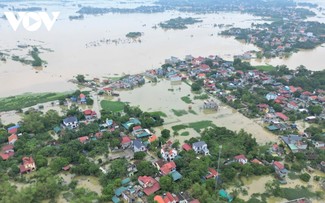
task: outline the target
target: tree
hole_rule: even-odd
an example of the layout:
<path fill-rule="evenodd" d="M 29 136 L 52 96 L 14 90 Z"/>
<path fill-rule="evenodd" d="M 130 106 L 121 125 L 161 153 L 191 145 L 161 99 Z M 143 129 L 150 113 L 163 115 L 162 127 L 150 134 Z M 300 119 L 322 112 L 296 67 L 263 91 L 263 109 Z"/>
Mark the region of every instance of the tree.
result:
<path fill-rule="evenodd" d="M 323 109 L 320 105 L 310 105 L 308 108 L 309 112 L 313 115 L 320 115 L 322 113 Z"/>
<path fill-rule="evenodd" d="M 156 174 L 157 173 L 157 169 L 155 168 L 154 167 L 151 163 L 152 162 L 146 161 L 141 161 L 136 167 L 138 171 L 137 175 L 138 174 L 140 176 L 146 175 L 147 176 L 152 176 Z"/>
<path fill-rule="evenodd" d="M 159 181 L 161 189 L 161 190 L 165 191 L 169 191 L 172 184 L 172 178 L 170 176 L 166 175 L 167 176 L 162 176 Z"/>
<path fill-rule="evenodd" d="M 85 77 L 86 76 L 82 75 L 78 74 L 76 77 L 76 78 L 79 83 L 82 83 L 86 82 Z"/>
<path fill-rule="evenodd" d="M 134 155 L 134 159 L 137 160 L 143 160 L 146 155 L 146 153 L 141 151 L 139 152 L 135 152 Z"/>
<path fill-rule="evenodd" d="M 67 165 L 68 163 L 69 165 L 69 162 L 67 158 L 59 157 L 57 158 L 55 158 L 51 161 L 50 166 L 50 167 L 53 171 L 54 172 L 58 172 L 63 169 L 61 168 Z"/>
<path fill-rule="evenodd" d="M 161 135 L 164 139 L 168 140 L 170 137 L 170 130 L 166 129 L 164 129 L 161 131 Z"/>
<path fill-rule="evenodd" d="M 196 92 L 201 90 L 201 86 L 196 82 L 194 82 L 191 86 L 191 90 Z"/>
<path fill-rule="evenodd" d="M 311 177 L 308 173 L 304 173 L 300 175 L 299 174 L 299 178 L 303 181 L 306 182 L 310 182 L 309 181 Z"/>

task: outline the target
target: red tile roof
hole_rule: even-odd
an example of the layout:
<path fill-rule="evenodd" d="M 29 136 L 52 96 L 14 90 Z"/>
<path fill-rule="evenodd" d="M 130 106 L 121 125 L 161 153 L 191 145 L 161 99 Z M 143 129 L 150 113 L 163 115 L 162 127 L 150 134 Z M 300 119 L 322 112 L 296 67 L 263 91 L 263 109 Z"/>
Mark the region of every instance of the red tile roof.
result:
<path fill-rule="evenodd" d="M 89 109 L 87 110 L 86 110 L 83 112 L 85 116 L 86 115 L 92 115 L 93 116 L 98 114 L 94 111 Z"/>
<path fill-rule="evenodd" d="M 240 155 L 238 155 L 234 157 L 236 160 L 244 159 L 248 159 L 242 154 Z"/>
<path fill-rule="evenodd" d="M 13 150 L 14 146 L 12 145 L 6 145 L 2 147 L 1 150 L 2 151 L 4 151 Z"/>
<path fill-rule="evenodd" d="M 284 169 L 284 165 L 277 161 L 274 161 L 273 165 L 275 166 L 280 170 Z"/>
<path fill-rule="evenodd" d="M 158 203 L 165 203 L 164 199 L 160 196 L 158 195 L 157 194 L 154 198 L 154 201 Z"/>
<path fill-rule="evenodd" d="M 188 203 L 200 203 L 200 201 L 196 199 L 193 200 Z"/>
<path fill-rule="evenodd" d="M 122 140 L 121 143 L 124 144 L 132 142 L 131 141 L 131 140 L 128 136 L 124 136 L 123 138 L 122 136 Z"/>
<path fill-rule="evenodd" d="M 139 176 L 138 179 L 138 181 L 142 182 L 144 185 L 144 189 L 143 189 L 145 194 L 149 196 L 150 195 L 159 190 L 160 189 L 160 185 L 159 185 L 158 181 L 153 178 L 149 176 Z"/>
<path fill-rule="evenodd" d="M 79 137 L 78 140 L 82 143 L 84 143 L 89 140 L 89 137 L 87 136 L 82 136 L 84 137 Z"/>
<path fill-rule="evenodd" d="M 8 142 L 11 142 L 15 140 L 18 140 L 18 136 L 16 134 L 12 134 L 12 135 L 8 137 Z"/>
<path fill-rule="evenodd" d="M 142 127 L 138 125 L 138 126 L 133 127 L 133 131 L 142 129 Z"/>
<path fill-rule="evenodd" d="M 192 149 L 192 147 L 188 144 L 186 143 L 182 145 L 182 148 L 186 151 L 188 151 Z"/>
<path fill-rule="evenodd" d="M 13 156 L 14 156 L 14 152 L 10 151 L 12 152 L 4 153 L 0 153 L 1 158 L 4 160 L 6 160 Z"/>
<path fill-rule="evenodd" d="M 155 135 L 153 135 L 149 137 L 148 141 L 151 143 L 155 141 L 155 139 L 156 141 L 158 137 Z"/>
<path fill-rule="evenodd" d="M 287 116 L 280 112 L 276 112 L 275 114 L 281 119 L 285 121 L 290 119 L 287 117 Z"/>
<path fill-rule="evenodd" d="M 87 97 L 83 94 L 80 94 L 79 97 L 81 98 L 85 98 Z"/>
<path fill-rule="evenodd" d="M 160 169 L 160 171 L 161 171 L 163 175 L 168 175 L 171 171 L 172 173 L 172 170 L 176 168 L 176 166 L 175 162 L 171 161 L 172 162 L 169 162 L 163 165 Z"/>

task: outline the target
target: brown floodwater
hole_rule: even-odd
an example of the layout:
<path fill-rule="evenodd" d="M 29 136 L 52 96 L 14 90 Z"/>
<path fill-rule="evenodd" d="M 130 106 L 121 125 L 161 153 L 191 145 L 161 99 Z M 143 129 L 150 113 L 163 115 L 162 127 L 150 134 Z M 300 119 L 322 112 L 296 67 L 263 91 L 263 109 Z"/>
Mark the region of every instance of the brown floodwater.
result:
<path fill-rule="evenodd" d="M 171 129 L 172 126 L 180 124 L 186 124 L 203 120 L 211 120 L 216 126 L 225 127 L 231 130 L 238 131 L 243 129 L 254 136 L 259 143 L 265 143 L 278 141 L 277 137 L 266 130 L 254 121 L 244 116 L 240 113 L 226 105 L 222 105 L 218 100 L 214 99 L 220 105 L 219 111 L 207 113 L 202 110 L 203 104 L 203 100 L 194 100 L 191 91 L 190 86 L 184 83 L 177 85 L 172 85 L 168 80 L 161 80 L 156 84 L 147 83 L 143 87 L 135 89 L 131 91 L 120 91 L 120 97 L 121 101 L 128 102 L 135 106 L 140 106 L 140 108 L 146 111 L 163 111 L 166 115 L 164 128 Z M 179 117 L 175 115 L 172 110 L 187 110 L 190 105 L 197 115 L 190 113 Z M 189 95 L 193 102 L 192 104 L 186 104 L 181 98 L 181 97 Z M 187 136 L 178 136 L 174 138 L 182 141 L 198 134 L 197 133 Z M 172 89 L 175 91 L 170 91 Z M 158 127 L 157 131 L 159 131 Z"/>
<path fill-rule="evenodd" d="M 39 56 L 49 64 L 41 70 L 36 70 L 28 66 L 9 60 L 5 63 L 0 61 L 0 88 L 0 97 L 19 94 L 26 92 L 68 91 L 76 87 L 66 81 L 78 74 L 87 74 L 91 77 L 99 77 L 125 73 L 129 74 L 141 72 L 150 68 L 157 67 L 163 63 L 165 59 L 174 56 L 182 58 L 188 54 L 199 56 L 218 55 L 226 59 L 231 59 L 235 55 L 251 50 L 259 50 L 256 46 L 240 42 L 231 37 L 223 37 L 217 34 L 225 28 L 214 27 L 214 24 L 232 25 L 237 27 L 248 28 L 254 22 L 264 23 L 261 18 L 247 14 L 223 12 L 205 15 L 171 12 L 148 14 L 109 14 L 94 16 L 86 16 L 84 20 L 70 21 L 68 17 L 75 14 L 79 8 L 74 4 L 66 2 L 41 1 L 41 5 L 46 6 L 48 11 L 61 11 L 60 16 L 50 32 L 42 28 L 35 32 L 27 32 L 20 27 L 15 33 L 6 20 L 0 19 L 1 38 L 0 43 L 0 51 L 11 55 L 26 56 L 29 50 L 17 48 L 18 44 L 36 45 L 45 48 Z M 302 51 L 287 59 L 273 59 L 260 62 L 252 62 L 256 64 L 267 63 L 274 65 L 286 64 L 292 69 L 302 64 L 313 70 L 319 70 L 324 68 L 320 60 L 325 53 L 325 48 L 321 46 L 311 51 Z M 159 23 L 179 16 L 200 18 L 204 22 L 188 26 L 187 30 L 170 30 L 166 31 L 160 28 L 154 29 Z M 141 2 L 127 1 L 129 4 L 121 3 L 126 1 L 96 1 L 96 7 L 135 7 L 140 4 L 152 5 L 153 0 L 145 0 Z M 125 34 L 133 31 L 142 32 L 141 43 L 126 39 Z M 9 4 L 17 7 L 34 5 L 32 1 L 24 1 L 24 3 L 13 2 Z M 83 6 L 92 5 L 90 1 L 82 1 Z"/>

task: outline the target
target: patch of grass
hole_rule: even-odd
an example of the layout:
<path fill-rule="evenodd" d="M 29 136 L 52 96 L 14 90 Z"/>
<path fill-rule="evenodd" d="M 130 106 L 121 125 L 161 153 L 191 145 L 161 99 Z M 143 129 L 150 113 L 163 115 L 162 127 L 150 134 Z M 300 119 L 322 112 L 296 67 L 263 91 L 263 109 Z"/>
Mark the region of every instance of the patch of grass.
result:
<path fill-rule="evenodd" d="M 292 172 L 290 172 L 289 171 L 288 176 L 291 180 L 299 179 L 299 175 L 296 174 Z"/>
<path fill-rule="evenodd" d="M 275 67 L 271 65 L 262 65 L 258 66 L 252 66 L 258 70 L 263 71 L 274 71 L 275 69 Z"/>
<path fill-rule="evenodd" d="M 173 113 L 177 116 L 179 117 L 185 115 L 189 113 L 185 110 L 178 110 L 172 109 Z"/>
<path fill-rule="evenodd" d="M 189 126 L 188 124 L 189 128 L 193 128 L 195 131 L 200 132 L 202 128 L 203 129 L 206 129 L 204 128 L 215 126 L 212 122 L 212 121 L 203 120 L 203 121 L 194 122 L 189 124 Z"/>
<path fill-rule="evenodd" d="M 20 95 L 8 97 L 0 99 L 0 111 L 7 111 L 16 110 L 24 108 L 29 107 L 42 103 L 58 100 L 66 98 L 69 93 L 28 93 Z"/>
<path fill-rule="evenodd" d="M 305 197 L 306 198 L 310 198 L 315 197 L 316 194 L 310 191 L 308 188 L 302 186 L 299 188 L 300 187 L 294 188 L 281 188 L 281 192 L 282 190 L 280 197 L 290 200 L 298 199 L 301 198 Z"/>
<path fill-rule="evenodd" d="M 192 110 L 187 111 L 192 114 L 197 115 L 197 113 L 195 111 L 191 109 Z"/>
<path fill-rule="evenodd" d="M 206 94 L 201 94 L 203 95 L 198 95 L 194 96 L 194 100 L 205 100 L 209 98 L 210 97 Z"/>
<path fill-rule="evenodd" d="M 171 127 L 173 131 L 177 132 L 178 131 L 188 128 L 188 125 L 180 124 L 181 125 L 176 125 Z"/>
<path fill-rule="evenodd" d="M 115 112 L 123 111 L 125 104 L 125 103 L 117 101 L 110 101 L 104 100 L 100 102 L 101 106 L 104 110 Z"/>
<path fill-rule="evenodd" d="M 154 112 L 148 112 L 152 115 L 157 115 L 161 117 L 167 117 L 167 116 L 164 112 L 160 111 L 156 111 Z"/>
<path fill-rule="evenodd" d="M 185 96 L 181 97 L 181 100 L 188 104 L 191 104 L 192 102 L 192 101 L 189 96 Z"/>
<path fill-rule="evenodd" d="M 184 136 L 189 136 L 189 132 L 187 131 L 183 132 L 179 135 Z"/>

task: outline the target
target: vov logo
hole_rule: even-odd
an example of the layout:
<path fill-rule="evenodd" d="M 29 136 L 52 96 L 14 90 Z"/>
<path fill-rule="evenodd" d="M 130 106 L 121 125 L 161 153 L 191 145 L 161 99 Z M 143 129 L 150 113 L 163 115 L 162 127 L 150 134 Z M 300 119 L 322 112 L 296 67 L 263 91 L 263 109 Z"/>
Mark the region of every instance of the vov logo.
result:
<path fill-rule="evenodd" d="M 52 20 L 50 17 L 47 12 L 18 12 L 16 17 L 15 12 L 4 12 L 5 15 L 10 24 L 14 31 L 16 31 L 22 22 L 23 27 L 28 31 L 32 32 L 37 31 L 44 23 L 44 25 L 49 32 L 52 28 L 60 13 L 61 12 L 52 12 Z M 33 21 L 32 25 L 31 21 Z"/>

